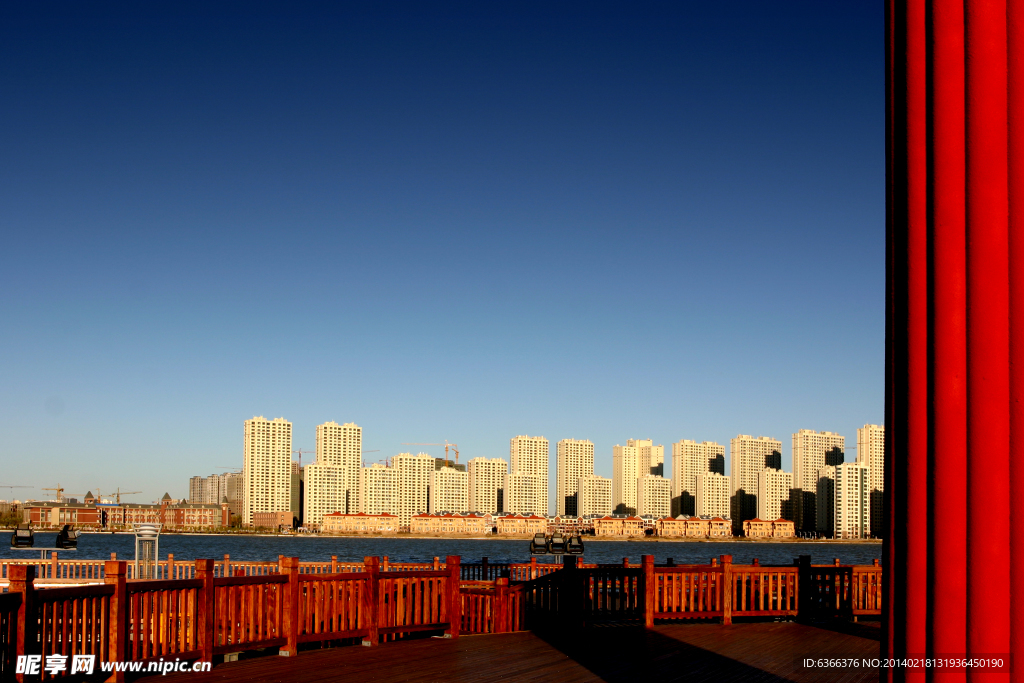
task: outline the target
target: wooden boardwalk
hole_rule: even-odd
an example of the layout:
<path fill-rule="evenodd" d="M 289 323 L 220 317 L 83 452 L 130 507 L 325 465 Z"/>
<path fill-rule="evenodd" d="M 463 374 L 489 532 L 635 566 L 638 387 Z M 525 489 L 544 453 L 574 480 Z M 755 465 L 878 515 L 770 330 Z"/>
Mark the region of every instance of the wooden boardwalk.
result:
<path fill-rule="evenodd" d="M 702 682 L 749 681 L 878 681 L 877 669 L 805 669 L 799 661 L 805 657 L 879 657 L 878 626 L 850 624 L 835 630 L 792 623 L 761 623 L 726 625 L 702 623 L 658 625 L 649 630 L 633 626 L 588 628 L 574 634 L 520 632 L 509 634 L 464 636 L 454 641 L 434 638 L 386 644 L 375 648 L 353 646 L 302 652 L 298 657 L 263 656 L 217 665 L 211 673 L 143 677 L 137 680 L 149 683 L 229 683 L 246 681 L 294 683 L 437 682 L 533 681 L 630 683 L 641 680 Z"/>

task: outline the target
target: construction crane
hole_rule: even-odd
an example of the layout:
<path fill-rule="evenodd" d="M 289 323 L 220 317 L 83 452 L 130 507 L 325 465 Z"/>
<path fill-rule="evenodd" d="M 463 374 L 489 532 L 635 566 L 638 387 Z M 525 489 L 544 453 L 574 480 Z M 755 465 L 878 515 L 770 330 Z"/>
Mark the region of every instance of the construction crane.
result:
<path fill-rule="evenodd" d="M 121 505 L 121 496 L 133 496 L 136 494 L 141 494 L 140 490 L 122 490 L 119 485 L 118 488 L 114 494 L 117 498 L 118 502 L 118 505 Z"/>
<path fill-rule="evenodd" d="M 227 467 L 219 466 L 215 468 L 217 469 L 228 470 L 228 471 L 235 472 L 239 473 L 242 472 L 243 468 L 239 468 Z"/>
<path fill-rule="evenodd" d="M 56 493 L 57 502 L 61 504 L 64 500 L 64 494 L 65 490 L 58 482 L 57 487 L 53 488 L 42 488 L 39 490 L 48 491 L 55 491 Z M 69 493 L 68 496 L 79 496 L 85 494 L 77 494 Z"/>
<path fill-rule="evenodd" d="M 455 455 L 455 464 L 458 464 L 459 451 L 457 444 L 451 443 L 446 440 L 444 443 L 404 443 L 401 445 L 414 445 L 441 446 L 445 446 L 445 461 L 448 462 L 449 449 L 453 450 Z"/>
<path fill-rule="evenodd" d="M 11 489 L 10 490 L 11 495 L 13 495 L 13 489 L 20 488 L 34 488 L 34 487 L 19 485 L 0 485 L 0 489 L 1 488 Z"/>
<path fill-rule="evenodd" d="M 370 450 L 362 450 L 361 453 L 364 454 L 368 453 L 379 452 L 379 449 L 372 449 Z M 365 460 L 363 460 L 363 466 L 365 466 Z"/>
<path fill-rule="evenodd" d="M 302 466 L 302 456 L 305 452 L 305 454 L 315 453 L 315 451 L 298 449 L 292 451 L 292 455 L 298 455 L 298 462 L 300 469 Z"/>

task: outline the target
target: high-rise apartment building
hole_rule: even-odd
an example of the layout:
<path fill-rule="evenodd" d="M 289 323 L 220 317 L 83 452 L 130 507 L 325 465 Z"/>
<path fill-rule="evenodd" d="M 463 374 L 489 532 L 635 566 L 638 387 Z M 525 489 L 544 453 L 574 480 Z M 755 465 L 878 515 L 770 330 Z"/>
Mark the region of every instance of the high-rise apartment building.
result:
<path fill-rule="evenodd" d="M 515 500 L 514 506 L 529 505 L 531 514 L 548 515 L 548 505 L 549 459 L 550 454 L 549 443 L 546 438 L 521 435 L 510 439 L 510 475 L 529 475 L 535 477 L 543 482 L 542 504 L 537 502 L 537 485 L 534 479 L 522 479 L 517 476 L 506 478 L 505 497 L 510 500 Z M 517 491 L 508 487 L 517 485 L 521 481 L 529 490 Z M 513 511 L 509 505 L 514 505 L 506 500 L 506 511 Z"/>
<path fill-rule="evenodd" d="M 767 467 L 758 474 L 757 502 L 758 510 L 757 517 L 763 520 L 774 521 L 780 519 L 792 520 L 793 508 L 790 496 L 793 486 L 793 474 L 771 467 Z"/>
<path fill-rule="evenodd" d="M 547 494 L 547 480 L 538 475 L 521 472 L 511 472 L 505 476 L 505 512 L 517 514 L 525 514 L 546 515 L 548 507 Z"/>
<path fill-rule="evenodd" d="M 562 439 L 557 444 L 556 499 L 556 514 L 560 516 L 567 515 L 574 516 L 579 514 L 578 495 L 578 485 L 580 478 L 594 474 L 594 444 L 588 440 Z"/>
<path fill-rule="evenodd" d="M 829 538 L 834 537 L 835 531 L 835 484 L 836 466 L 826 466 L 818 471 L 815 493 L 815 531 L 823 537 Z"/>
<path fill-rule="evenodd" d="M 486 514 L 503 511 L 505 478 L 508 473 L 508 462 L 503 459 L 497 458 L 488 459 L 483 457 L 478 457 L 468 460 L 468 511 Z"/>
<path fill-rule="evenodd" d="M 844 539 L 865 538 L 869 536 L 871 527 L 870 472 L 866 465 L 850 462 L 835 466 L 834 537 Z"/>
<path fill-rule="evenodd" d="M 883 525 L 884 521 L 884 453 L 885 431 L 884 426 L 866 424 L 865 426 L 857 430 L 857 462 L 869 468 L 871 511 L 871 533 L 873 537 L 880 538 L 884 535 Z"/>
<path fill-rule="evenodd" d="M 291 500 L 291 474 L 292 424 L 283 418 L 268 420 L 261 416 L 244 421 L 242 521 L 245 525 L 252 526 L 254 512 L 278 512 L 290 510 Z"/>
<path fill-rule="evenodd" d="M 637 514 L 661 517 L 669 516 L 671 511 L 671 481 L 667 478 L 651 474 L 641 475 L 637 480 Z"/>
<path fill-rule="evenodd" d="M 361 428 L 351 423 L 340 425 L 332 421 L 316 426 L 316 462 L 303 467 L 304 511 L 304 524 L 316 528 L 321 524 L 323 515 L 335 512 L 350 514 L 357 512 L 359 505 L 359 477 L 361 466 L 362 436 Z"/>
<path fill-rule="evenodd" d="M 685 439 L 672 444 L 672 496 L 678 500 L 678 509 L 674 509 L 675 514 L 691 515 L 695 514 L 696 477 L 701 474 L 716 471 L 724 475 L 724 445 L 706 441 L 700 443 Z M 720 465 L 723 467 L 721 471 L 716 468 Z"/>
<path fill-rule="evenodd" d="M 578 484 L 578 515 L 608 515 L 612 513 L 612 479 L 602 477 L 594 475 L 580 477 Z"/>
<path fill-rule="evenodd" d="M 816 498 L 817 480 L 819 471 L 826 467 L 839 465 L 844 461 L 845 441 L 844 437 L 836 433 L 827 431 L 821 432 L 806 429 L 802 429 L 792 435 L 794 488 L 800 490 L 800 495 L 796 497 L 795 526 L 797 530 L 810 531 L 817 531 L 816 516 Z"/>
<path fill-rule="evenodd" d="M 451 467 L 442 467 L 431 472 L 429 503 L 429 510 L 430 514 L 442 512 L 462 513 L 468 511 L 468 473 Z"/>
<path fill-rule="evenodd" d="M 742 522 L 757 517 L 757 490 L 759 473 L 776 460 L 777 454 L 781 455 L 781 441 L 765 436 L 753 437 L 749 435 L 740 435 L 730 440 L 730 476 L 733 489 L 730 502 L 733 530 L 736 535 L 742 532 Z"/>
<path fill-rule="evenodd" d="M 697 516 L 706 517 L 720 517 L 728 520 L 730 514 L 730 500 L 732 493 L 731 478 L 716 472 L 710 472 L 697 475 L 695 486 L 695 508 Z"/>
<path fill-rule="evenodd" d="M 613 509 L 623 504 L 626 508 L 637 509 L 636 490 L 638 477 L 664 471 L 664 447 L 660 445 L 655 446 L 651 439 L 641 440 L 630 439 L 625 446 L 616 445 L 613 449 Z"/>
<path fill-rule="evenodd" d="M 395 510 L 397 494 L 397 474 L 395 469 L 375 462 L 369 467 L 361 468 L 359 478 L 359 503 L 358 512 L 374 515 L 385 513 L 395 514 Z"/>
<path fill-rule="evenodd" d="M 428 500 L 431 474 L 435 471 L 434 458 L 426 453 L 420 453 L 414 456 L 410 453 L 403 453 L 392 457 L 392 466 L 396 471 L 396 499 L 394 514 L 398 515 L 400 528 L 408 529 L 411 515 L 428 512 Z"/>

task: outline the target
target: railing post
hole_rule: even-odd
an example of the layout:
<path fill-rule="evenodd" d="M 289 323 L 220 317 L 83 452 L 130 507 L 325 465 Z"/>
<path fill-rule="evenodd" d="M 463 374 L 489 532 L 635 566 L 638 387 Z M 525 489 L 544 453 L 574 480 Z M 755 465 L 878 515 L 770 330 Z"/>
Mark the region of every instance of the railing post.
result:
<path fill-rule="evenodd" d="M 117 560 L 117 556 L 116 552 L 111 552 L 110 555 L 110 560 Z"/>
<path fill-rule="evenodd" d="M 537 562 L 536 557 L 531 557 L 530 564 L 530 570 L 529 579 L 533 580 L 537 578 Z"/>
<path fill-rule="evenodd" d="M 59 575 L 59 568 L 58 555 L 57 551 L 52 551 L 51 553 L 50 574 L 49 579 L 57 579 L 61 578 Z"/>
<path fill-rule="evenodd" d="M 723 612 L 722 623 L 726 625 L 732 624 L 732 606 L 734 592 L 732 566 L 732 555 L 722 554 L 720 558 L 722 568 L 723 590 Z"/>
<path fill-rule="evenodd" d="M 450 627 L 445 636 L 458 639 L 461 627 L 461 556 L 446 556 L 446 562 L 449 606 L 448 613 Z"/>
<path fill-rule="evenodd" d="M 387 556 L 383 556 L 381 566 L 381 570 L 384 571 L 389 571 L 389 557 Z"/>
<path fill-rule="evenodd" d="M 503 633 L 511 631 L 510 625 L 509 594 L 509 580 L 506 578 L 497 578 L 496 583 L 493 619 L 493 633 Z"/>
<path fill-rule="evenodd" d="M 363 592 L 361 610 L 364 616 L 366 626 L 368 630 L 368 636 L 361 642 L 365 646 L 377 646 L 379 642 L 379 574 L 380 570 L 378 557 L 364 557 L 364 571 L 367 576 Z"/>
<path fill-rule="evenodd" d="M 299 625 L 299 557 L 286 557 L 281 560 L 283 572 L 288 578 L 287 588 L 285 592 L 284 601 L 283 620 L 284 634 L 287 642 L 285 646 L 279 649 L 279 656 L 296 656 L 297 652 Z"/>
<path fill-rule="evenodd" d="M 109 624 L 108 629 L 109 641 L 108 662 L 126 662 L 127 650 L 127 642 L 129 630 L 129 612 L 126 586 L 127 576 L 127 561 L 107 561 L 104 570 L 105 576 L 104 583 L 114 585 L 114 593 L 110 596 L 109 607 Z M 124 681 L 124 671 L 115 671 L 107 680 L 108 682 L 119 683 Z"/>
<path fill-rule="evenodd" d="M 206 662 L 212 662 L 214 651 L 216 604 L 214 578 L 214 559 L 196 559 L 195 564 L 195 570 L 196 578 L 202 581 L 202 586 L 198 591 L 196 603 L 197 645 L 200 652 L 200 660 Z"/>
<path fill-rule="evenodd" d="M 629 568 L 629 558 L 624 556 L 623 561 L 623 565 L 622 563 L 623 568 Z"/>
<path fill-rule="evenodd" d="M 168 553 L 168 556 L 166 566 L 166 571 L 164 579 L 172 580 L 177 578 L 174 573 L 174 557 L 173 553 Z"/>
<path fill-rule="evenodd" d="M 798 583 L 797 607 L 798 619 L 806 619 L 810 618 L 812 609 L 811 600 L 811 555 L 800 555 L 797 561 L 798 571 L 798 575 L 797 579 Z"/>
<path fill-rule="evenodd" d="M 645 628 L 653 628 L 656 599 L 656 585 L 654 569 L 654 555 L 643 555 L 641 559 L 643 574 L 643 591 L 644 597 L 643 612 L 644 624 Z"/>
<path fill-rule="evenodd" d="M 439 571 L 440 569 L 440 562 L 439 557 L 435 556 L 433 559 L 433 570 L 435 571 Z"/>
<path fill-rule="evenodd" d="M 482 570 L 481 568 L 482 573 L 481 580 L 484 581 L 489 581 L 488 570 L 488 557 L 484 556 L 482 559 Z"/>
<path fill-rule="evenodd" d="M 10 565 L 8 567 L 9 593 L 21 593 L 21 599 L 16 618 L 16 630 L 15 657 L 28 654 L 36 654 L 37 646 L 35 630 L 36 626 L 36 619 L 33 581 L 36 573 L 36 567 L 29 565 Z M 15 677 L 20 682 L 25 680 L 25 674 L 19 674 Z"/>
<path fill-rule="evenodd" d="M 331 560 L 331 573 L 333 574 L 338 573 L 338 568 L 337 555 L 332 555 Z"/>
<path fill-rule="evenodd" d="M 230 554 L 224 554 L 223 559 L 223 569 L 221 575 L 222 577 L 226 578 L 231 576 L 230 569 Z"/>

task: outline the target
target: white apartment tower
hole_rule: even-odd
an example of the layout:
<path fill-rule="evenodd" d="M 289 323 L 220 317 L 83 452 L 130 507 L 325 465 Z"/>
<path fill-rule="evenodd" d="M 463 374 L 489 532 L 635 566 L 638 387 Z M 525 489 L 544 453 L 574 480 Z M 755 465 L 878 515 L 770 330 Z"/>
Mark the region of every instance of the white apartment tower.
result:
<path fill-rule="evenodd" d="M 506 500 L 506 511 L 515 512 L 510 506 L 509 500 L 515 500 L 514 506 L 528 506 L 533 514 L 547 515 L 548 509 L 549 457 L 549 443 L 546 438 L 521 435 L 510 439 L 510 475 L 528 475 L 534 477 L 541 482 L 542 494 L 538 502 L 537 481 L 516 476 L 506 478 L 507 483 L 504 493 Z M 521 481 L 528 489 L 519 492 L 513 488 Z"/>
<path fill-rule="evenodd" d="M 871 511 L 870 500 L 870 472 L 868 466 L 851 462 L 835 466 L 834 537 L 843 539 L 864 538 L 869 537 L 871 526 L 870 515 Z"/>
<path fill-rule="evenodd" d="M 816 494 L 818 474 L 824 467 L 840 465 L 844 460 L 845 440 L 843 436 L 829 431 L 817 432 L 813 430 L 802 429 L 792 435 L 794 488 L 801 491 L 796 501 L 795 524 L 797 530 L 812 531 L 817 530 L 816 517 Z"/>
<path fill-rule="evenodd" d="M 714 461 L 724 463 L 724 446 L 713 442 L 704 441 L 700 443 L 685 439 L 672 444 L 672 496 L 680 499 L 681 505 L 680 514 L 695 514 L 696 476 L 712 471 L 710 464 Z"/>
<path fill-rule="evenodd" d="M 651 439 L 641 440 L 630 439 L 625 446 L 617 445 L 613 447 L 613 508 L 621 504 L 633 509 L 637 508 L 636 494 L 637 490 L 637 481 L 640 477 L 664 470 L 664 447 L 660 445 L 655 446 Z"/>
<path fill-rule="evenodd" d="M 521 472 L 511 472 L 505 476 L 504 497 L 504 512 L 516 514 L 533 514 L 546 516 L 548 508 L 547 493 L 547 480 L 538 475 Z"/>
<path fill-rule="evenodd" d="M 671 482 L 667 478 L 650 474 L 640 476 L 637 480 L 637 515 L 652 515 L 660 518 L 671 515 Z"/>
<path fill-rule="evenodd" d="M 502 511 L 504 503 L 504 495 L 505 477 L 508 472 L 508 462 L 503 459 L 477 457 L 469 460 L 467 464 L 468 484 L 468 511 L 486 514 Z"/>
<path fill-rule="evenodd" d="M 304 523 L 316 527 L 322 522 L 323 515 L 335 512 L 348 514 L 356 512 L 360 505 L 359 481 L 361 466 L 362 438 L 361 428 L 352 423 L 340 425 L 332 421 L 316 426 L 316 461 L 304 467 L 305 517 Z"/>
<path fill-rule="evenodd" d="M 459 471 L 451 467 L 442 467 L 431 472 L 430 477 L 429 513 L 446 512 L 459 513 L 468 511 L 468 472 Z"/>
<path fill-rule="evenodd" d="M 732 497 L 730 503 L 734 532 L 742 528 L 742 522 L 757 517 L 757 499 L 758 475 L 766 466 L 780 463 L 782 446 L 781 441 L 765 436 L 753 437 L 749 435 L 740 435 L 730 440 L 730 475 L 732 487 Z"/>
<path fill-rule="evenodd" d="M 428 511 L 428 494 L 431 476 L 435 468 L 435 459 L 427 453 L 420 453 L 414 456 L 410 453 L 403 453 L 392 457 L 392 466 L 396 472 L 396 502 L 393 513 L 399 516 L 399 526 L 408 529 L 412 515 Z"/>
<path fill-rule="evenodd" d="M 871 522 L 872 536 L 878 538 L 882 537 L 884 532 L 883 527 L 884 458 L 885 426 L 868 424 L 857 430 L 857 462 L 868 467 L 869 471 L 871 507 Z"/>
<path fill-rule="evenodd" d="M 557 444 L 556 499 L 556 514 L 560 516 L 566 515 L 575 516 L 579 514 L 578 495 L 578 485 L 580 478 L 594 474 L 594 444 L 588 440 L 562 439 Z"/>
<path fill-rule="evenodd" d="M 578 484 L 578 516 L 593 515 L 608 515 L 612 513 L 612 479 L 602 477 L 594 475 L 580 477 Z"/>
<path fill-rule="evenodd" d="M 786 472 L 772 468 L 766 468 L 758 474 L 757 503 L 757 517 L 763 520 L 791 519 L 792 515 L 790 500 L 790 494 L 793 484 L 793 477 L 791 473 Z"/>
<path fill-rule="evenodd" d="M 359 504 L 358 511 L 369 514 L 394 513 L 397 500 L 397 474 L 394 468 L 375 463 L 369 467 L 359 469 Z"/>
<path fill-rule="evenodd" d="M 261 416 L 244 421 L 244 440 L 242 518 L 244 525 L 252 526 L 254 512 L 278 512 L 290 510 L 292 431 L 292 424 L 283 418 L 268 420 Z"/>
<path fill-rule="evenodd" d="M 714 472 L 710 472 L 697 475 L 695 486 L 695 510 L 697 516 L 706 517 L 720 517 L 726 519 L 730 518 L 730 499 L 732 492 L 730 477 Z"/>

